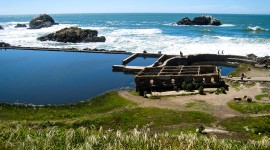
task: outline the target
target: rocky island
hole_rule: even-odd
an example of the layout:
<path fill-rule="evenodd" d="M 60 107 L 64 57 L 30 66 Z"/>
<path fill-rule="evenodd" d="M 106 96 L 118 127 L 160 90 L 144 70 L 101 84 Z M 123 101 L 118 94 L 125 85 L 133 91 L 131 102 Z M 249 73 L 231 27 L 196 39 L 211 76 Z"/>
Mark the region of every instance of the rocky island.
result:
<path fill-rule="evenodd" d="M 58 23 L 55 23 L 54 19 L 50 16 L 46 14 L 41 14 L 41 15 L 34 17 L 29 23 L 29 29 L 39 29 L 53 26 L 54 25 L 58 25 Z"/>
<path fill-rule="evenodd" d="M 3 30 L 4 29 L 0 24 L 0 30 Z"/>
<path fill-rule="evenodd" d="M 37 38 L 37 40 L 44 41 L 54 41 L 67 43 L 68 42 L 74 43 L 87 42 L 105 42 L 106 40 L 107 39 L 103 36 L 98 37 L 98 32 L 97 30 L 83 29 L 76 27 L 71 27 L 69 28 L 65 28 L 50 34 Z"/>
<path fill-rule="evenodd" d="M 186 17 L 185 17 L 179 21 L 178 20 L 177 25 L 212 25 L 217 26 L 222 25 L 220 21 L 220 20 L 217 19 L 212 17 L 213 16 L 206 16 L 202 15 L 202 16 L 195 17 L 192 21 L 190 18 Z"/>
<path fill-rule="evenodd" d="M 19 24 L 19 23 L 14 27 L 17 28 L 26 28 L 28 26 L 25 24 Z"/>

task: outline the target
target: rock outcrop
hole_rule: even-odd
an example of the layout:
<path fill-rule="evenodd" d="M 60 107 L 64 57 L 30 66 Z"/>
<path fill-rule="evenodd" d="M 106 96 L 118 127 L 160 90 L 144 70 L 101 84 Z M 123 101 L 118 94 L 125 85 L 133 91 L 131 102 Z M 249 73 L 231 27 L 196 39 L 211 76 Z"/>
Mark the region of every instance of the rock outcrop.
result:
<path fill-rule="evenodd" d="M 6 47 L 10 47 L 11 45 L 7 43 L 3 42 L 0 42 L 0 46 L 1 48 Z"/>
<path fill-rule="evenodd" d="M 182 19 L 178 22 L 177 21 L 177 25 L 194 25 L 194 23 L 187 17 L 186 17 Z"/>
<path fill-rule="evenodd" d="M 213 16 L 197 16 L 199 17 L 195 17 L 192 21 L 187 17 L 184 18 L 177 22 L 177 25 L 212 25 L 217 26 L 222 25 L 220 21 L 220 20 L 217 19 L 212 17 Z"/>
<path fill-rule="evenodd" d="M 29 29 L 39 29 L 54 26 L 52 25 L 56 25 L 59 23 L 55 23 L 54 19 L 50 16 L 46 14 L 42 14 L 40 15 L 35 17 L 30 21 L 29 25 Z"/>
<path fill-rule="evenodd" d="M 0 30 L 3 30 L 4 29 L 0 24 Z"/>
<path fill-rule="evenodd" d="M 19 23 L 14 27 L 17 28 L 26 28 L 28 26 L 25 24 L 19 24 Z"/>
<path fill-rule="evenodd" d="M 37 39 L 41 41 L 50 41 L 65 42 L 63 43 L 69 42 L 73 43 L 88 42 L 105 42 L 106 40 L 106 38 L 104 36 L 98 37 L 98 31 L 94 30 L 77 28 L 78 27 L 71 27 L 69 28 L 65 28 L 58 31 L 54 33 L 49 34 L 38 38 Z"/>

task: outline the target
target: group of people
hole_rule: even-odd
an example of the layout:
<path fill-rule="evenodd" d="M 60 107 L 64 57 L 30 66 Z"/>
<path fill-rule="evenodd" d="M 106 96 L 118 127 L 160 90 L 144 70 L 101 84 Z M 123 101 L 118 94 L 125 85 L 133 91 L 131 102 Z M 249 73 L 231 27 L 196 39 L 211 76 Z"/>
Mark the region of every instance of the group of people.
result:
<path fill-rule="evenodd" d="M 224 50 L 218 50 L 218 54 L 224 54 Z"/>

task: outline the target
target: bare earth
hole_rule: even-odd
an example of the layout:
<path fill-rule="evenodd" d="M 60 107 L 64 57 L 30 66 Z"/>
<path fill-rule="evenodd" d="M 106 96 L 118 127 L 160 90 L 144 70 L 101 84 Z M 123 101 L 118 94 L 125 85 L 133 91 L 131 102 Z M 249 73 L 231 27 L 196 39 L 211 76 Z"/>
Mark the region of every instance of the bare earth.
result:
<path fill-rule="evenodd" d="M 153 107 L 170 109 L 184 111 L 202 111 L 211 114 L 220 118 L 224 118 L 238 116 L 245 116 L 237 111 L 230 108 L 227 104 L 228 102 L 233 100 L 235 97 L 239 97 L 243 98 L 245 96 L 251 96 L 255 101 L 255 96 L 261 93 L 261 89 L 267 85 L 268 89 L 270 86 L 269 82 L 270 78 L 270 70 L 266 69 L 251 68 L 251 71 L 244 71 L 245 75 L 251 79 L 263 79 L 263 81 L 267 81 L 263 84 L 256 81 L 254 82 L 258 82 L 253 86 L 244 86 L 242 83 L 238 89 L 229 86 L 229 91 L 227 91 L 227 94 L 218 94 L 220 95 L 212 94 L 200 95 L 178 96 L 166 98 L 156 99 L 151 99 L 145 98 L 138 96 L 132 94 L 127 91 L 119 91 L 120 95 L 137 103 L 142 107 Z M 255 116 L 266 115 L 270 115 L 268 114 L 256 114 Z M 160 93 L 154 92 L 154 94 L 162 95 Z M 244 80 L 248 80 L 246 77 Z M 238 81 L 237 77 L 235 80 Z M 252 114 L 248 116 L 253 116 Z M 178 93 L 181 94 L 181 91 Z"/>

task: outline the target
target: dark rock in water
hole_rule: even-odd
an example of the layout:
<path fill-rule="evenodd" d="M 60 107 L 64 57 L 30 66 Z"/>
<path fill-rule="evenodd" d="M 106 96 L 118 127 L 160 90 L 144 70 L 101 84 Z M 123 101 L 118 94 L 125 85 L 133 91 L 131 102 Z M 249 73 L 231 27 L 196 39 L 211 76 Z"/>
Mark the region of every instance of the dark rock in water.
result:
<path fill-rule="evenodd" d="M 26 28 L 27 27 L 26 24 L 19 24 L 19 23 L 14 27 L 17 28 Z"/>
<path fill-rule="evenodd" d="M 104 36 L 98 37 L 98 31 L 94 30 L 77 28 L 78 27 L 71 27 L 69 28 L 65 28 L 60 30 L 55 33 L 53 33 L 37 38 L 38 40 L 43 41 L 49 41 L 66 42 L 76 43 L 83 42 L 105 42 L 106 40 Z"/>
<path fill-rule="evenodd" d="M 11 45 L 7 43 L 1 42 L 0 43 L 0 47 L 10 47 Z"/>
<path fill-rule="evenodd" d="M 53 25 L 57 25 L 52 17 L 46 14 L 42 14 L 40 15 L 35 17 L 30 21 L 29 25 L 29 29 L 39 29 L 47 27 L 51 27 Z"/>
<path fill-rule="evenodd" d="M 193 25 L 194 23 L 187 17 L 186 17 L 181 20 L 177 22 L 177 25 Z"/>
<path fill-rule="evenodd" d="M 212 25 L 217 26 L 222 25 L 220 21 L 218 19 L 214 18 L 211 16 L 197 16 L 199 17 L 195 17 L 192 21 L 187 17 L 184 18 L 177 22 L 178 25 Z"/>
<path fill-rule="evenodd" d="M 212 19 L 209 25 L 219 26 L 222 25 L 220 21 L 221 20 L 215 19 L 217 18 L 212 18 Z"/>
<path fill-rule="evenodd" d="M 0 24 L 0 30 L 3 30 L 4 29 Z"/>
<path fill-rule="evenodd" d="M 207 16 L 198 16 L 200 17 L 195 17 L 192 22 L 197 25 L 210 25 L 212 18 L 213 17 Z"/>

